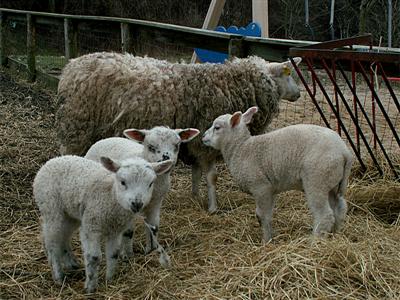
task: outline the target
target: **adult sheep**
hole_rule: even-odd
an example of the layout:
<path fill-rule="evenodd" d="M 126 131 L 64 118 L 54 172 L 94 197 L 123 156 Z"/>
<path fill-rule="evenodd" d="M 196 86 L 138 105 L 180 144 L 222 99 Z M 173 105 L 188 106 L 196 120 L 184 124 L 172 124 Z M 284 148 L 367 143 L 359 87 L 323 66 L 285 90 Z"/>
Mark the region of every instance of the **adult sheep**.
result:
<path fill-rule="evenodd" d="M 224 113 L 244 110 L 252 106 L 259 106 L 260 112 L 249 127 L 252 134 L 262 134 L 278 112 L 280 98 L 295 102 L 300 96 L 299 89 L 290 74 L 292 66 L 290 62 L 276 63 L 268 63 L 264 60 L 255 56 L 243 59 L 235 59 L 224 64 L 195 64 L 173 63 L 146 57 L 138 57 L 127 54 L 100 52 L 82 56 L 69 62 L 63 70 L 58 87 L 58 95 L 61 105 L 57 113 L 57 128 L 61 154 L 83 155 L 93 143 L 103 138 L 122 135 L 123 130 L 127 128 L 150 128 L 156 125 L 163 125 L 172 128 L 183 128 L 192 127 L 204 131 L 216 117 Z M 208 191 L 208 208 L 211 213 L 217 209 L 215 185 L 217 180 L 215 164 L 219 152 L 203 146 L 199 138 L 181 148 L 180 157 L 184 163 L 192 165 L 192 193 L 197 196 L 202 172 L 206 172 Z M 299 64 L 302 58 L 294 58 L 295 63 Z"/>

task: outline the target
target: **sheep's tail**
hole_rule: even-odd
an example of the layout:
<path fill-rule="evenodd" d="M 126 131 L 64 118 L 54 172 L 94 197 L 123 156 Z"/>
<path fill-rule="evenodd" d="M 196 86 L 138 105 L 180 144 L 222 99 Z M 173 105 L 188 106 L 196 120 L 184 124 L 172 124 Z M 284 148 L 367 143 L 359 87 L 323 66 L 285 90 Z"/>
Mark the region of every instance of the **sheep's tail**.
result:
<path fill-rule="evenodd" d="M 346 155 L 345 157 L 345 161 L 342 180 L 340 181 L 336 197 L 337 197 L 337 201 L 335 207 L 334 205 L 335 222 L 334 231 L 336 232 L 340 230 L 342 226 L 346 216 L 348 208 L 347 203 L 344 197 L 347 186 L 353 160 L 352 156 L 350 155 Z"/>
<path fill-rule="evenodd" d="M 346 155 L 345 157 L 345 161 L 343 175 L 342 179 L 339 184 L 338 192 L 337 196 L 342 198 L 344 197 L 346 189 L 348 184 L 348 180 L 351 172 L 352 162 L 353 164 L 353 159 L 351 155 Z"/>

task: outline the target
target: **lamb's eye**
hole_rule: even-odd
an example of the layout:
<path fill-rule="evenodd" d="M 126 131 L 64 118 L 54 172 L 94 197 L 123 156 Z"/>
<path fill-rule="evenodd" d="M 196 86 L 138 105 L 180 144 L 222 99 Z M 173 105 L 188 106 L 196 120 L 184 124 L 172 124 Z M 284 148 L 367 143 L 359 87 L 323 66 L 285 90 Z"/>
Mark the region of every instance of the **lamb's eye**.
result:
<path fill-rule="evenodd" d="M 215 127 L 214 125 L 214 130 L 218 131 L 220 128 L 219 124 L 218 126 L 217 124 Z"/>
<path fill-rule="evenodd" d="M 155 153 L 156 152 L 156 148 L 152 145 L 148 145 L 148 149 L 150 152 Z"/>
<path fill-rule="evenodd" d="M 126 186 L 126 182 L 123 180 L 120 182 L 122 186 Z"/>
<path fill-rule="evenodd" d="M 151 188 L 154 182 L 154 181 L 150 183 L 149 188 Z"/>

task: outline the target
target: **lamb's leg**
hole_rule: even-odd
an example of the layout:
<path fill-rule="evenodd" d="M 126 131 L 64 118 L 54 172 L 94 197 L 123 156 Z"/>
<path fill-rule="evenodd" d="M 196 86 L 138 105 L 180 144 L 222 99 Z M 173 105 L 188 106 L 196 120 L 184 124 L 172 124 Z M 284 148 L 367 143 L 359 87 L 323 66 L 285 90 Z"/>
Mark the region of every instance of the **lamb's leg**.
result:
<path fill-rule="evenodd" d="M 170 258 L 163 247 L 159 244 L 157 239 L 153 234 L 155 227 L 145 222 L 146 227 L 153 236 L 152 237 L 155 248 L 155 249 L 159 254 L 160 255 L 159 260 L 160 264 L 164 267 L 169 267 L 170 265 Z"/>
<path fill-rule="evenodd" d="M 208 210 L 211 214 L 217 210 L 216 189 L 217 175 L 216 168 L 216 164 L 215 160 L 214 160 L 207 162 L 206 169 L 206 177 L 208 192 Z"/>
<path fill-rule="evenodd" d="M 335 222 L 333 230 L 335 232 L 339 231 L 341 228 L 345 219 L 347 212 L 347 204 L 345 199 L 337 193 L 338 189 L 336 188 L 329 192 L 329 202 L 330 206 L 334 213 L 335 218 Z"/>
<path fill-rule="evenodd" d="M 77 228 L 79 227 L 79 223 L 76 221 L 72 220 L 68 220 L 64 225 L 62 230 L 63 230 L 62 236 L 64 236 L 63 243 L 63 261 L 65 269 L 70 270 L 79 268 L 80 265 L 77 259 L 72 250 L 71 243 L 71 239 L 72 235 Z"/>
<path fill-rule="evenodd" d="M 56 218 L 53 220 L 60 220 L 60 222 L 56 224 L 44 221 L 42 227 L 43 225 L 43 234 L 45 247 L 49 263 L 52 268 L 52 276 L 54 281 L 58 284 L 62 284 L 64 277 L 64 273 L 62 267 L 63 242 L 64 237 L 61 230 L 63 228 L 61 216 L 60 215 L 60 219 Z"/>
<path fill-rule="evenodd" d="M 334 212 L 331 207 L 329 203 L 329 191 L 325 191 L 323 187 L 317 186 L 312 183 L 304 182 L 303 184 L 306 197 L 308 204 L 313 216 L 313 234 L 316 236 L 321 236 L 327 233 L 331 233 L 333 231 L 335 220 Z"/>
<path fill-rule="evenodd" d="M 275 203 L 275 196 L 272 192 L 270 186 L 260 186 L 251 190 L 252 195 L 255 197 L 256 203 L 256 215 L 259 223 L 262 228 L 263 234 L 263 242 L 269 242 L 272 238 L 273 234 L 271 222 L 272 221 L 273 211 Z"/>
<path fill-rule="evenodd" d="M 133 219 L 129 224 L 129 225 L 123 233 L 121 239 L 122 239 L 121 244 L 120 257 L 123 259 L 128 259 L 133 256 L 133 228 L 134 230 L 133 223 Z"/>
<path fill-rule="evenodd" d="M 157 241 L 160 219 L 160 211 L 161 207 L 162 199 L 152 198 L 151 200 L 151 204 L 144 210 L 145 222 L 150 225 L 152 229 L 148 226 L 146 226 L 146 244 L 145 253 L 147 254 L 157 248 L 158 240 Z"/>
<path fill-rule="evenodd" d="M 119 254 L 119 250 L 121 245 L 121 234 L 119 234 L 109 238 L 106 243 L 106 261 L 107 265 L 106 278 L 109 282 L 112 278 L 116 268 Z"/>
<path fill-rule="evenodd" d="M 193 196 L 198 197 L 199 195 L 199 188 L 202 174 L 202 170 L 200 164 L 198 164 L 197 162 L 192 165 L 192 194 Z"/>
<path fill-rule="evenodd" d="M 85 288 L 86 292 L 89 293 L 96 291 L 98 284 L 98 277 L 99 269 L 101 258 L 101 240 L 100 236 L 92 232 L 89 232 L 83 229 L 83 225 L 81 228 L 81 232 L 80 236 L 82 245 L 85 264 L 86 275 Z"/>

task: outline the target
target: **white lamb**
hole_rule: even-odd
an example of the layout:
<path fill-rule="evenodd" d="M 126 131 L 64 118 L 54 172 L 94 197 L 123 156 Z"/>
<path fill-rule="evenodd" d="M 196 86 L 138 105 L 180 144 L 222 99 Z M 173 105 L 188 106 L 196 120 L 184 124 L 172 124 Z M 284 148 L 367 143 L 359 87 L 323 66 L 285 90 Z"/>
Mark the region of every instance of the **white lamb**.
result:
<path fill-rule="evenodd" d="M 33 195 L 41 213 L 44 242 L 49 262 L 52 268 L 53 279 L 58 283 L 62 282 L 64 275 L 62 264 L 66 268 L 74 268 L 79 266 L 71 249 L 70 240 L 74 231 L 80 226 L 80 238 L 84 255 L 86 275 L 85 289 L 89 292 L 96 291 L 98 283 L 98 274 L 101 257 L 101 241 L 106 240 L 107 281 L 111 279 L 116 266 L 123 231 L 129 226 L 134 214 L 140 212 L 150 201 L 156 176 L 167 172 L 172 166 L 173 162 L 169 160 L 158 163 L 150 163 L 140 158 L 130 159 L 119 162 L 114 161 L 106 157 L 101 157 L 101 164 L 78 156 L 62 156 L 50 160 L 41 167 L 34 180 L 33 187 Z M 168 256 L 164 253 L 162 259 L 169 260 Z"/>
<path fill-rule="evenodd" d="M 114 137 L 101 140 L 92 145 L 84 157 L 98 162 L 102 156 L 107 156 L 112 159 L 121 160 L 138 156 L 143 158 L 150 162 L 158 162 L 169 159 L 175 164 L 178 158 L 178 154 L 181 143 L 187 143 L 197 136 L 201 131 L 192 128 L 182 129 L 172 129 L 165 127 L 158 126 L 148 130 L 126 129 L 123 134 L 130 139 Z M 145 222 L 154 227 L 152 232 L 148 226 L 146 228 L 146 253 L 151 252 L 156 246 L 158 242 L 153 240 L 153 237 L 157 238 L 160 221 L 160 211 L 162 202 L 170 188 L 170 171 L 165 174 L 158 176 L 155 182 L 153 194 L 149 203 L 143 211 Z M 133 235 L 133 223 L 123 234 L 121 257 L 127 258 L 133 255 L 132 239 Z"/>
<path fill-rule="evenodd" d="M 313 233 L 318 236 L 322 234 L 336 231 L 342 226 L 347 210 L 347 206 L 344 196 L 353 160 L 352 154 L 338 134 L 330 129 L 314 125 L 293 125 L 264 134 L 252 137 L 247 127 L 251 121 L 254 114 L 258 111 L 257 107 L 251 107 L 244 114 L 237 112 L 232 115 L 226 114 L 215 119 L 211 128 L 206 131 L 202 139 L 204 144 L 220 150 L 231 173 L 242 189 L 253 195 L 256 201 L 256 214 L 263 230 L 263 239 L 268 242 L 272 237 L 271 221 L 276 194 L 283 191 L 295 189 L 304 191 L 310 209 L 314 217 Z"/>

